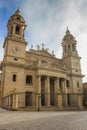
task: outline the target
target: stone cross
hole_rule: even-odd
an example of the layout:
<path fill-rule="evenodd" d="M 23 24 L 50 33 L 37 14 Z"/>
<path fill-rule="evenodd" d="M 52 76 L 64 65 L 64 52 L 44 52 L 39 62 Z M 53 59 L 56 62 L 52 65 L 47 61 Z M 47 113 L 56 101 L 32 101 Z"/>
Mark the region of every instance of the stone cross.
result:
<path fill-rule="evenodd" d="M 42 42 L 42 49 L 44 49 L 44 44 Z"/>
<path fill-rule="evenodd" d="M 40 47 L 41 46 L 37 45 L 37 50 L 40 50 Z"/>
<path fill-rule="evenodd" d="M 33 45 L 31 45 L 31 49 L 33 49 Z"/>

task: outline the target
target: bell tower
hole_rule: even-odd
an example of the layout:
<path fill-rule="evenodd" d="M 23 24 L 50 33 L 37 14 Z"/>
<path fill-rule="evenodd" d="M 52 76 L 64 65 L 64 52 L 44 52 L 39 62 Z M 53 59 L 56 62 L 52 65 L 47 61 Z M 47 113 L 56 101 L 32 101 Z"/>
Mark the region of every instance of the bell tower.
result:
<path fill-rule="evenodd" d="M 17 62 L 25 64 L 24 63 L 26 54 L 25 53 L 27 42 L 25 40 L 24 35 L 26 27 L 25 21 L 23 17 L 22 18 L 21 13 L 19 9 L 17 9 L 15 13 L 12 15 L 8 21 L 7 26 L 8 30 L 7 35 L 5 39 L 3 47 L 4 49 L 4 61 L 13 62 L 16 60 L 17 60 Z"/>
<path fill-rule="evenodd" d="M 63 52 L 63 59 L 67 57 L 68 56 L 77 56 L 78 58 L 78 54 L 76 46 L 77 43 L 74 36 L 70 33 L 69 29 L 67 27 L 66 33 L 64 37 L 62 42 Z"/>
<path fill-rule="evenodd" d="M 21 12 L 19 10 L 18 8 L 14 15 L 11 16 L 9 20 L 7 25 L 8 31 L 8 32 L 7 36 L 10 37 L 18 39 L 24 40 L 24 32 L 26 27 L 24 19 L 21 15 Z"/>
<path fill-rule="evenodd" d="M 74 36 L 70 33 L 69 29 L 67 27 L 66 33 L 62 41 L 62 46 L 63 50 L 62 57 L 62 61 L 68 73 L 67 74 L 70 81 L 70 87 L 72 90 L 72 92 L 77 93 L 80 89 L 82 92 L 82 79 L 83 75 L 81 73 L 81 65 L 80 61 L 81 57 L 79 57 L 77 49 L 77 41 L 76 41 Z"/>

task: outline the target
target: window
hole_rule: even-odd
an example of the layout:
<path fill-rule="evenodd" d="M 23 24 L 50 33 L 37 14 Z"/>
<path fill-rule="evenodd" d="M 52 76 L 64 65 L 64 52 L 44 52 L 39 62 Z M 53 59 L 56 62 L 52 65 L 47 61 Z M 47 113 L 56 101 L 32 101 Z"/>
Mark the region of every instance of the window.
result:
<path fill-rule="evenodd" d="M 72 44 L 72 51 L 75 51 L 75 46 L 76 45 Z"/>
<path fill-rule="evenodd" d="M 71 45 L 68 45 L 68 49 L 71 49 L 70 46 Z"/>
<path fill-rule="evenodd" d="M 66 80 L 66 85 L 68 89 L 70 87 L 69 82 L 69 80 Z"/>
<path fill-rule="evenodd" d="M 77 80 L 77 88 L 79 88 L 79 82 Z"/>
<path fill-rule="evenodd" d="M 13 59 L 16 61 L 19 59 L 15 58 Z"/>
<path fill-rule="evenodd" d="M 16 74 L 13 74 L 13 80 L 15 83 L 16 79 Z"/>
<path fill-rule="evenodd" d="M 30 75 L 26 75 L 26 84 L 32 84 L 32 76 Z"/>
<path fill-rule="evenodd" d="M 66 44 L 64 47 L 64 51 L 66 52 L 67 51 Z"/>
<path fill-rule="evenodd" d="M 13 32 L 13 26 L 11 26 L 11 35 Z"/>
<path fill-rule="evenodd" d="M 17 17 L 17 20 L 20 20 L 20 17 Z"/>
<path fill-rule="evenodd" d="M 59 81 L 59 89 L 62 90 L 62 78 L 60 78 Z"/>
<path fill-rule="evenodd" d="M 44 60 L 41 60 L 41 63 L 48 63 Z"/>
<path fill-rule="evenodd" d="M 16 27 L 16 32 L 14 33 L 19 34 L 20 34 L 20 26 L 18 24 Z"/>

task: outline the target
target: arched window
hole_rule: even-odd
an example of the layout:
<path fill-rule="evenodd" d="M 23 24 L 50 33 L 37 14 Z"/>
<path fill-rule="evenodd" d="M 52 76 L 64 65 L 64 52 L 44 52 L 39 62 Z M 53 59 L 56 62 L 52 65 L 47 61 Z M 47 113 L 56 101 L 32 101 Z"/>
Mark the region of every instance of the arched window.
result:
<path fill-rule="evenodd" d="M 10 32 L 12 35 L 13 31 L 13 26 L 11 26 L 11 32 Z"/>
<path fill-rule="evenodd" d="M 16 19 L 20 21 L 20 17 L 16 17 L 18 18 Z"/>
<path fill-rule="evenodd" d="M 20 34 L 20 26 L 18 25 L 17 24 L 15 32 L 16 34 Z"/>
<path fill-rule="evenodd" d="M 79 81 L 77 81 L 77 88 L 79 88 L 80 84 L 79 86 Z"/>
<path fill-rule="evenodd" d="M 64 51 L 66 52 L 67 51 L 66 44 L 64 47 Z"/>
<path fill-rule="evenodd" d="M 68 49 L 71 49 L 70 46 L 71 45 L 68 45 Z"/>
<path fill-rule="evenodd" d="M 72 44 L 72 51 L 75 51 L 75 46 L 76 45 Z"/>
<path fill-rule="evenodd" d="M 26 84 L 32 84 L 32 75 L 26 75 Z"/>

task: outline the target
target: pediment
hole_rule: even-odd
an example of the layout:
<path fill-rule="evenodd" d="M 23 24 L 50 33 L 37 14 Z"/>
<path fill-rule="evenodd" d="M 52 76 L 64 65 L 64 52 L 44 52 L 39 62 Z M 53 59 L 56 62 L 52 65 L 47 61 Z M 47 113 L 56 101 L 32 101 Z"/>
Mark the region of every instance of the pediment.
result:
<path fill-rule="evenodd" d="M 44 50 L 39 50 L 35 53 L 42 55 L 43 56 L 50 57 L 54 57 L 54 55 L 49 53 L 48 51 Z"/>
<path fill-rule="evenodd" d="M 65 69 L 63 65 L 64 64 L 62 64 L 57 61 L 46 61 L 46 62 L 42 60 L 40 62 L 39 60 L 39 65 L 38 63 L 39 67 L 46 68 L 54 70 L 58 70 L 65 71 Z"/>

